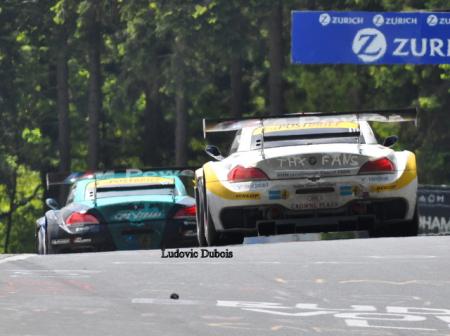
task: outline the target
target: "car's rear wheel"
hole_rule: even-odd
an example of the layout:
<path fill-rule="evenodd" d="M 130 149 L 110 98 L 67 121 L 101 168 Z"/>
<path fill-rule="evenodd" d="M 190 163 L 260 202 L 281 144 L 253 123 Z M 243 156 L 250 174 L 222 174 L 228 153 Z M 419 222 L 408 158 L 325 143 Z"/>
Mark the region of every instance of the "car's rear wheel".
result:
<path fill-rule="evenodd" d="M 205 237 L 204 222 L 204 189 L 203 184 L 199 181 L 198 183 L 196 195 L 196 202 L 197 210 L 196 215 L 197 235 L 197 239 L 200 247 L 207 246 L 207 242 Z"/>
<path fill-rule="evenodd" d="M 416 206 L 413 218 L 408 221 L 400 222 L 387 225 L 382 225 L 369 232 L 370 237 L 397 237 L 418 236 L 418 228 L 419 226 L 417 206 Z"/>
<path fill-rule="evenodd" d="M 204 204 L 205 209 L 204 210 L 204 225 L 205 235 L 206 241 L 208 246 L 213 246 L 218 244 L 219 243 L 218 238 L 218 234 L 216 230 L 209 210 L 207 206 L 207 204 Z"/>
<path fill-rule="evenodd" d="M 36 233 L 36 253 L 41 255 L 46 254 L 46 247 L 45 230 L 41 227 L 40 226 Z"/>
<path fill-rule="evenodd" d="M 416 205 L 413 218 L 409 221 L 404 223 L 402 229 L 402 235 L 405 236 L 417 236 L 418 234 L 419 225 L 418 210 L 417 205 Z"/>
<path fill-rule="evenodd" d="M 57 239 L 57 234 L 58 226 L 56 225 L 47 224 L 47 226 L 45 232 L 45 254 L 55 254 L 59 252 L 52 246 L 51 242 L 53 239 Z"/>

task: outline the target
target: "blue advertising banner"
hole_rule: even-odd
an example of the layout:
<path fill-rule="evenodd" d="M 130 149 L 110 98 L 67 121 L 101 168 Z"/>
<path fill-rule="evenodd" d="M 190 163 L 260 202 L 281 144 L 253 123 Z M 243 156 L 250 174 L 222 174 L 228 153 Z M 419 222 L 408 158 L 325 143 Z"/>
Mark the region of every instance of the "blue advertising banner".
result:
<path fill-rule="evenodd" d="M 442 12 L 352 12 L 330 11 L 292 11 L 291 55 L 292 63 L 303 64 L 450 64 L 450 13 Z"/>
<path fill-rule="evenodd" d="M 426 185 L 424 186 L 419 186 L 417 196 L 419 219 L 419 234 L 450 234 L 450 186 L 440 186 Z"/>

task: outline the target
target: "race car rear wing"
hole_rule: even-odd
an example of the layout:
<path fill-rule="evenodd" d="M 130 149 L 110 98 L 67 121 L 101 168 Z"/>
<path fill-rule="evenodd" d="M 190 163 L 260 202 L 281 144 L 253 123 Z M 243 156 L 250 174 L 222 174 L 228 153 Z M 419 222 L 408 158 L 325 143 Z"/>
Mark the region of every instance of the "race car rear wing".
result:
<path fill-rule="evenodd" d="M 65 172 L 47 173 L 46 178 L 47 190 L 52 186 L 63 185 L 70 185 L 81 179 L 90 178 L 98 180 L 114 177 L 114 175 L 121 174 L 121 177 L 161 177 L 166 176 L 193 177 L 195 176 L 195 171 L 196 167 L 162 167 L 158 168 L 130 169 L 117 169 L 98 171 L 76 172 Z"/>
<path fill-rule="evenodd" d="M 418 108 L 412 107 L 413 108 L 393 109 L 356 111 L 336 112 L 303 112 L 283 115 L 279 116 L 257 117 L 247 117 L 236 119 L 203 119 L 203 128 L 204 138 L 206 138 L 208 133 L 227 132 L 236 131 L 245 127 L 258 127 L 271 125 L 318 122 L 323 121 L 331 122 L 350 121 L 356 122 L 361 121 L 386 122 L 408 122 L 413 121 L 417 127 Z"/>

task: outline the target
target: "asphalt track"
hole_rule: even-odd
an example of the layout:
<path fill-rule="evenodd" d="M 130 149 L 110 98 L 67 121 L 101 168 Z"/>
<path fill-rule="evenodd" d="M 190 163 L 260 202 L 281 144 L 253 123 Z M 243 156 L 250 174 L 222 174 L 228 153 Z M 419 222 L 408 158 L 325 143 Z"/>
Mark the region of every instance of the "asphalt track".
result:
<path fill-rule="evenodd" d="M 232 252 L 233 258 L 201 258 L 201 252 L 197 258 L 161 258 L 161 251 L 142 251 L 54 255 L 46 256 L 28 255 L 0 256 L 0 335 L 10 336 L 65 335 L 340 335 L 450 335 L 450 237 L 413 237 L 415 238 L 363 239 L 220 247 L 220 251 Z M 178 295 L 178 299 L 169 298 L 174 293 Z"/>

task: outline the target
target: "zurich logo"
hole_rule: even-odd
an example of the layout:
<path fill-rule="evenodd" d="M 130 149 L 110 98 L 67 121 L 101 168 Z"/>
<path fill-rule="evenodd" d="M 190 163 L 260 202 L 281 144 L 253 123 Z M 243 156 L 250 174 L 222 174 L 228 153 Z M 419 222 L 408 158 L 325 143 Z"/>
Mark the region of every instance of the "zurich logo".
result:
<path fill-rule="evenodd" d="M 436 26 L 438 23 L 438 19 L 436 15 L 429 15 L 426 20 L 428 25 L 431 26 Z"/>
<path fill-rule="evenodd" d="M 330 15 L 326 13 L 322 13 L 319 17 L 319 22 L 322 26 L 326 26 L 326 25 L 330 24 L 331 20 L 331 16 Z"/>
<path fill-rule="evenodd" d="M 387 44 L 386 39 L 383 33 L 376 29 L 372 28 L 366 28 L 358 31 L 353 40 L 352 48 L 353 52 L 357 55 L 359 59 L 366 63 L 374 62 L 378 60 L 383 57 L 385 53 L 387 48 Z"/>
<path fill-rule="evenodd" d="M 378 27 L 382 26 L 383 25 L 385 20 L 384 19 L 383 15 L 379 14 L 378 14 L 373 17 L 373 24 Z"/>

